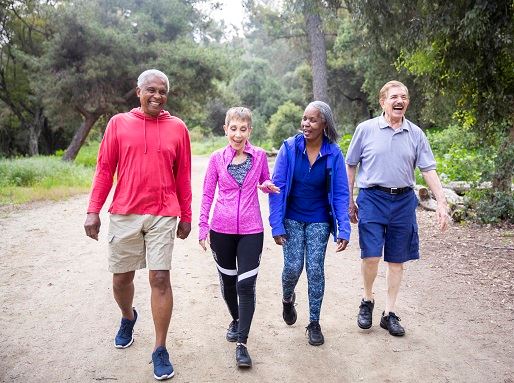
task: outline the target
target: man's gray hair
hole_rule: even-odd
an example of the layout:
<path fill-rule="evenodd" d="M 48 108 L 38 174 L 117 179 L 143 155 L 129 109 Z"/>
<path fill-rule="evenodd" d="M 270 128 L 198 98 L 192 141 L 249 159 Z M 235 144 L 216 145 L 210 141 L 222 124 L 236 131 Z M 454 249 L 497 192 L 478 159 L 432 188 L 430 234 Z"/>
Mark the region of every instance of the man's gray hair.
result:
<path fill-rule="evenodd" d="M 156 69 L 148 69 L 150 70 L 146 70 L 140 74 L 137 80 L 137 87 L 141 88 L 142 86 L 148 82 L 150 78 L 156 77 L 160 78 L 165 81 L 166 85 L 166 92 L 169 92 L 169 81 L 167 76 L 162 72 Z"/>
<path fill-rule="evenodd" d="M 324 132 L 327 137 L 331 143 L 336 143 L 339 139 L 339 134 L 336 129 L 336 126 L 331 108 L 328 104 L 322 101 L 313 101 L 306 107 L 313 107 L 319 110 L 321 114 L 322 118 L 326 125 Z"/>

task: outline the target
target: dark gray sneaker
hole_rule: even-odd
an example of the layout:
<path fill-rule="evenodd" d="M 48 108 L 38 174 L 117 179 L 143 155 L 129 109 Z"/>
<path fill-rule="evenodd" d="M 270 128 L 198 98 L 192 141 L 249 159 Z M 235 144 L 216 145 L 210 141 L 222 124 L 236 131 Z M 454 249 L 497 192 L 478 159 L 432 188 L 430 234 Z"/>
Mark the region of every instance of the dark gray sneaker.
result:
<path fill-rule="evenodd" d="M 238 322 L 237 320 L 233 320 L 229 325 L 228 329 L 227 330 L 226 337 L 227 341 L 232 342 L 236 342 L 238 339 Z"/>
<path fill-rule="evenodd" d="M 291 302 L 284 302 L 283 300 L 283 318 L 287 325 L 292 325 L 296 322 L 297 318 L 297 313 L 295 307 L 295 295 L 294 291 L 290 301 Z"/>
<path fill-rule="evenodd" d="M 363 298 L 359 307 L 358 321 L 357 319 L 358 326 L 362 329 L 367 329 L 371 328 L 372 324 L 372 312 L 374 308 L 374 301 L 365 301 Z"/>
<path fill-rule="evenodd" d="M 383 312 L 381 317 L 380 326 L 385 329 L 388 330 L 391 335 L 396 336 L 402 336 L 406 333 L 405 332 L 404 328 L 399 323 L 401 319 L 393 312 L 389 312 L 389 316 L 384 316 L 385 312 Z"/>
<path fill-rule="evenodd" d="M 308 333 L 308 340 L 310 345 L 315 346 L 319 346 L 323 344 L 324 342 L 324 336 L 323 336 L 319 322 L 315 321 L 311 321 L 309 325 L 306 328 L 306 329 Z"/>
<path fill-rule="evenodd" d="M 242 343 L 238 343 L 236 349 L 236 363 L 239 368 L 248 368 L 252 367 L 252 361 L 247 349 L 246 345 Z"/>

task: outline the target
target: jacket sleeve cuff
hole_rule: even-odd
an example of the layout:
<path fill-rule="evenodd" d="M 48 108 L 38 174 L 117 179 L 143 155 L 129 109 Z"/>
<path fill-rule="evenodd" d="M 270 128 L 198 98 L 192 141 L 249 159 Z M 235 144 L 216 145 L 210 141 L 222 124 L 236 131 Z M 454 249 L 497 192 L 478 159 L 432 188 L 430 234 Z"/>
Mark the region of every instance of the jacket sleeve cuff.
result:
<path fill-rule="evenodd" d="M 272 235 L 273 237 L 277 236 L 284 235 L 286 234 L 285 227 L 282 225 L 279 226 L 279 227 L 272 229 Z"/>

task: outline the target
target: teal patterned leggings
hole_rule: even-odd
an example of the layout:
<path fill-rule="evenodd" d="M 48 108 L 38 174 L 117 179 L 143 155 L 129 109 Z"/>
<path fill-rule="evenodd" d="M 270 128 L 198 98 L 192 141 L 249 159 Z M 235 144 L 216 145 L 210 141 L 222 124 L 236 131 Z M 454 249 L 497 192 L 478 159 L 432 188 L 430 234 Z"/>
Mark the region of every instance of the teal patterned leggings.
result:
<path fill-rule="evenodd" d="M 289 301 L 292 296 L 303 269 L 305 259 L 308 287 L 310 317 L 310 321 L 319 321 L 321 305 L 323 299 L 325 282 L 324 269 L 324 263 L 326 248 L 330 233 L 330 225 L 327 223 L 305 223 L 289 219 L 285 219 L 284 223 L 286 231 L 286 242 L 283 247 L 284 259 L 284 268 L 282 274 L 282 280 L 283 296 L 284 300 Z"/>

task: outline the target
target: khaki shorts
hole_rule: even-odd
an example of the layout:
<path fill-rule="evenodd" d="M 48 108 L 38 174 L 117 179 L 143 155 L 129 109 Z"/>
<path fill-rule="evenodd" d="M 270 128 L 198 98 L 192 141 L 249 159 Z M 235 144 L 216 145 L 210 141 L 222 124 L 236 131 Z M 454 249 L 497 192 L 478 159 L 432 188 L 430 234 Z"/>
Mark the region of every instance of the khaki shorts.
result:
<path fill-rule="evenodd" d="M 109 227 L 108 238 L 109 255 L 108 257 L 109 271 L 113 273 L 124 273 L 144 268 L 148 265 L 149 270 L 171 270 L 171 265 L 172 255 L 177 224 L 177 217 L 154 216 L 149 214 L 141 215 L 132 214 L 128 215 L 111 214 Z"/>

